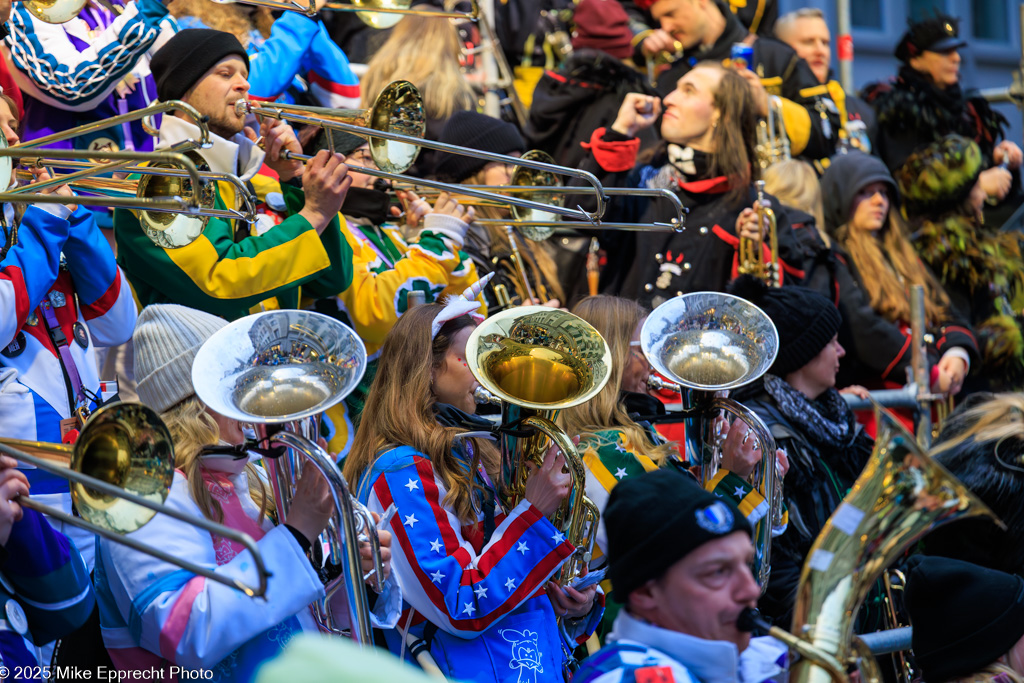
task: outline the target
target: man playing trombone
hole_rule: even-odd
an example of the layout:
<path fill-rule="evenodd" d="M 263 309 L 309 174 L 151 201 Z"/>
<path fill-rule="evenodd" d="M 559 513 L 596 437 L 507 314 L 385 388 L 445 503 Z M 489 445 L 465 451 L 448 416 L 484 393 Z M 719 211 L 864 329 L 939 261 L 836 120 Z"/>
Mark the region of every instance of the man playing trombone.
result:
<path fill-rule="evenodd" d="M 344 290 L 351 280 L 351 250 L 339 232 L 337 215 L 351 182 L 341 155 L 322 151 L 307 165 L 282 157 L 282 150 L 301 151 L 293 130 L 283 122 L 261 124 L 262 151 L 254 131 L 244 129 L 244 115 L 237 114 L 234 104 L 248 95 L 248 58 L 237 38 L 227 33 L 205 29 L 190 29 L 178 33 L 153 57 L 152 66 L 161 100 L 182 99 L 208 118 L 214 144 L 196 152 L 213 171 L 234 174 L 256 188 L 257 196 L 264 199 L 277 185 L 255 177 L 264 163 L 279 176 L 288 217 L 277 226 L 249 225 L 211 217 L 197 240 L 176 250 L 156 246 L 142 229 L 137 214 L 124 210 L 115 210 L 115 232 L 120 260 L 142 305 L 171 302 L 188 305 L 232 320 L 268 300 L 269 307 L 298 308 L 300 284 L 305 294 L 322 297 Z M 165 148 L 186 139 L 198 137 L 198 128 L 181 118 L 166 116 L 161 123 L 157 148 Z M 216 189 L 216 204 L 233 207 L 235 197 L 220 183 Z"/>
<path fill-rule="evenodd" d="M 101 384 L 97 370 L 96 347 L 115 346 L 130 339 L 136 319 L 136 308 L 128 286 L 105 237 L 98 228 L 91 212 L 83 207 L 62 204 L 14 205 L 2 206 L 4 243 L 0 250 L 0 410 L 0 437 L 57 443 L 79 428 L 101 400 Z M 27 471 L 36 499 L 70 513 L 72 504 L 67 481 L 36 470 Z M 0 97 L 0 128 L 11 144 L 18 143 L 17 123 L 9 97 Z M 77 530 L 67 530 L 91 568 L 94 536 Z M 47 192 L 67 195 L 69 203 L 74 201 L 66 185 Z M 47 172 L 36 171 L 37 180 L 48 180 Z"/>

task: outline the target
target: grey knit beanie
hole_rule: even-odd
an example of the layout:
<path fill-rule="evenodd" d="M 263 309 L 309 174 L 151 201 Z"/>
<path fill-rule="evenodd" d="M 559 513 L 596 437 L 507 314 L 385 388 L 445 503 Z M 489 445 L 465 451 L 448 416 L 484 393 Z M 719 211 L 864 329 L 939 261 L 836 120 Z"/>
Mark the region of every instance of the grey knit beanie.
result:
<path fill-rule="evenodd" d="M 202 311 L 175 304 L 155 304 L 145 307 L 139 315 L 133 337 L 134 349 L 134 366 L 138 394 L 141 401 L 160 414 L 194 394 L 191 373 L 193 360 L 200 346 L 213 334 L 228 324 L 225 320 Z"/>

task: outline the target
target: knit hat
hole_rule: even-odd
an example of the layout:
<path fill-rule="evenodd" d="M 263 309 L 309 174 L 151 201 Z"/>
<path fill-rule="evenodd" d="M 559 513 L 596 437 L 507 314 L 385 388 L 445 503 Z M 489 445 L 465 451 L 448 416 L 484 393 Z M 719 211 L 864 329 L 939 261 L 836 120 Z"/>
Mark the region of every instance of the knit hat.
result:
<path fill-rule="evenodd" d="M 984 166 L 981 149 L 976 142 L 953 133 L 911 154 L 897 172 L 896 179 L 908 213 L 938 215 L 961 204 L 970 194 Z"/>
<path fill-rule="evenodd" d="M 493 117 L 471 111 L 457 111 L 446 122 L 440 136 L 440 142 L 500 154 L 508 154 L 515 151 L 521 152 L 526 151 L 526 143 L 514 125 Z M 444 182 L 462 182 L 482 169 L 489 161 L 478 157 L 438 152 L 435 170 L 438 179 Z"/>
<path fill-rule="evenodd" d="M 134 350 L 134 371 L 138 383 L 137 392 L 141 401 L 161 414 L 195 393 L 192 382 L 192 362 L 199 348 L 214 333 L 227 325 L 225 320 L 202 311 L 175 304 L 153 304 L 145 307 L 139 315 L 133 336 Z"/>
<path fill-rule="evenodd" d="M 581 0 L 576 7 L 573 18 L 575 28 L 571 42 L 574 50 L 589 48 L 600 50 L 622 60 L 630 58 L 633 53 L 633 34 L 630 28 L 628 15 L 617 0 Z"/>
<path fill-rule="evenodd" d="M 226 57 L 233 55 L 241 57 L 249 69 L 249 59 L 244 47 L 233 34 L 206 28 L 181 30 L 166 42 L 155 54 L 150 62 L 150 70 L 156 83 L 158 99 L 162 101 L 179 99 L 202 78 L 205 73 Z"/>
<path fill-rule="evenodd" d="M 916 556 L 909 559 L 904 598 L 904 603 L 912 623 L 912 649 L 925 681 L 937 683 L 970 675 L 993 663 L 1009 651 L 1024 634 L 1024 578 L 954 559 L 940 557 Z"/>
<path fill-rule="evenodd" d="M 909 63 L 910 59 L 919 55 L 924 51 L 942 52 L 951 51 L 966 46 L 967 42 L 958 36 L 959 19 L 939 13 L 935 17 L 917 22 L 909 22 L 909 27 L 900 40 L 894 52 L 896 58 L 905 63 Z"/>
<path fill-rule="evenodd" d="M 320 130 L 314 139 L 311 148 L 310 154 L 315 154 L 323 149 L 330 149 L 327 143 L 327 135 L 329 134 L 333 140 L 333 148 L 335 152 L 347 156 L 363 145 L 367 145 L 369 141 L 367 139 L 345 131 L 333 130 L 324 128 Z"/>
<path fill-rule="evenodd" d="M 624 479 L 613 488 L 602 519 L 607 533 L 609 573 L 616 601 L 625 603 L 630 593 L 648 581 L 660 577 L 675 563 L 702 545 L 737 531 L 752 534 L 750 523 L 731 503 L 705 490 L 689 476 L 664 468 Z M 643 534 L 637 532 L 637 520 L 647 520 Z"/>
<path fill-rule="evenodd" d="M 801 286 L 769 287 L 759 278 L 744 274 L 729 284 L 728 291 L 749 301 L 763 310 L 774 323 L 779 335 L 778 354 L 769 372 L 781 378 L 801 368 L 817 356 L 838 332 L 842 318 L 835 305 L 826 297 L 810 289 Z"/>

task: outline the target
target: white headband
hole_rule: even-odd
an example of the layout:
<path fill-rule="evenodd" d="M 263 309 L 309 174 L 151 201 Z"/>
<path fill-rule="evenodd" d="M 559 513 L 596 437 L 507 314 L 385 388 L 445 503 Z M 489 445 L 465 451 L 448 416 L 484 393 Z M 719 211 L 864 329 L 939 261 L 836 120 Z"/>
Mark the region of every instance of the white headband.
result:
<path fill-rule="evenodd" d="M 432 339 L 436 338 L 443 324 L 448 321 L 453 320 L 463 315 L 469 314 L 478 322 L 483 321 L 483 316 L 472 314 L 481 306 L 480 302 L 475 300 L 486 285 L 496 273 L 492 272 L 487 274 L 466 289 L 461 295 L 448 297 L 443 308 L 435 317 L 432 323 Z"/>

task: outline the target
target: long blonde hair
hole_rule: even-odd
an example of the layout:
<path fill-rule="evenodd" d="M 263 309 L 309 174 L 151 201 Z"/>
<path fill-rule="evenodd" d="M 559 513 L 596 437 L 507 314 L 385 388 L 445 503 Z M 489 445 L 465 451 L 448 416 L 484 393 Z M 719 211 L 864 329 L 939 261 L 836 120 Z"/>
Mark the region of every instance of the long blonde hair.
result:
<path fill-rule="evenodd" d="M 453 511 L 462 523 L 476 522 L 474 494 L 478 489 L 475 474 L 478 463 L 482 463 L 490 476 L 496 477 L 498 468 L 498 451 L 488 442 L 472 438 L 474 456 L 470 468 L 452 452 L 457 436 L 465 430 L 439 424 L 432 410 L 436 399 L 431 391 L 432 372 L 444 367 L 448 351 L 457 332 L 474 324 L 467 315 L 444 323 L 436 337 L 431 338 L 432 321 L 444 306 L 434 303 L 414 307 L 401 316 L 386 337 L 379 358 L 378 367 L 350 453 L 344 464 L 344 476 L 354 486 L 359 486 L 360 479 L 373 464 L 379 452 L 391 446 L 408 445 L 431 459 L 435 474 L 440 477 L 447 492 L 442 504 Z"/>
<path fill-rule="evenodd" d="M 877 236 L 871 231 L 853 228 L 848 221 L 836 230 L 836 239 L 850 256 L 868 295 L 872 307 L 884 317 L 893 322 L 910 320 L 910 299 L 908 293 L 911 285 L 919 284 L 925 287 L 925 312 L 928 325 L 936 325 L 948 320 L 950 302 L 946 293 L 935 277 L 926 268 L 909 240 L 904 223 L 897 209 L 891 206 L 885 223 Z"/>
<path fill-rule="evenodd" d="M 172 436 L 175 453 L 175 467 L 183 472 L 188 482 L 189 493 L 207 518 L 220 523 L 223 519 L 223 511 L 218 501 L 213 498 L 205 483 L 200 469 L 202 465 L 200 455 L 204 447 L 219 444 L 220 432 L 217 424 L 195 395 L 173 406 L 161 415 Z M 252 463 L 245 465 L 250 495 L 260 509 L 259 522 L 275 512 L 274 504 L 267 492 L 267 488 Z"/>
<path fill-rule="evenodd" d="M 810 215 L 814 218 L 817 231 L 824 244 L 830 246 L 831 240 L 827 233 L 825 225 L 821 188 L 816 172 L 808 163 L 798 159 L 784 159 L 770 165 L 763 172 L 766 192 L 776 197 L 784 204 L 798 209 Z"/>
<path fill-rule="evenodd" d="M 171 0 L 168 4 L 168 11 L 174 18 L 187 17 L 195 17 L 209 28 L 233 34 L 246 49 L 250 44 L 251 31 L 256 30 L 266 39 L 270 36 L 274 19 L 270 9 L 265 7 L 248 8 L 234 3 L 218 3 L 211 0 Z"/>
<path fill-rule="evenodd" d="M 594 326 L 609 345 L 612 359 L 610 378 L 599 394 L 590 401 L 561 411 L 558 420 L 567 433 L 581 435 L 581 445 L 603 446 L 608 444 L 595 432 L 616 430 L 625 436 L 626 443 L 633 449 L 660 464 L 671 454 L 678 454 L 677 444 L 655 444 L 647 432 L 628 416 L 619 398 L 624 368 L 628 365 L 631 352 L 630 342 L 636 328 L 649 312 L 632 299 L 603 295 L 585 297 L 571 311 Z"/>
<path fill-rule="evenodd" d="M 455 111 L 476 109 L 477 97 L 461 70 L 459 59 L 460 50 L 458 34 L 449 21 L 425 16 L 406 16 L 396 24 L 388 38 L 369 61 L 367 70 L 361 81 L 362 105 L 368 108 L 387 84 L 398 79 L 410 81 L 418 88 L 423 98 L 425 112 L 427 119 L 448 119 Z"/>
<path fill-rule="evenodd" d="M 947 683 L 1024 683 L 1024 678 L 1013 669 L 1005 664 L 997 662 L 989 665 L 977 672 L 959 678 L 953 679 Z"/>

